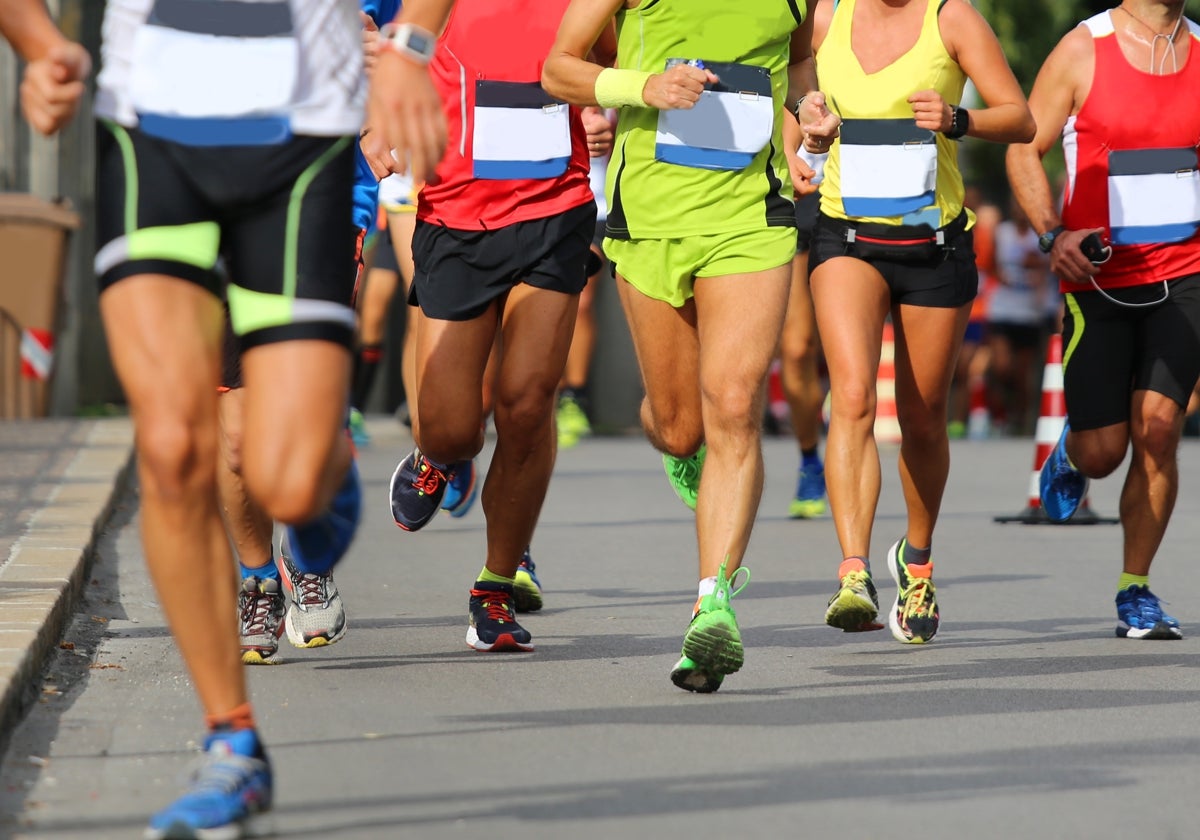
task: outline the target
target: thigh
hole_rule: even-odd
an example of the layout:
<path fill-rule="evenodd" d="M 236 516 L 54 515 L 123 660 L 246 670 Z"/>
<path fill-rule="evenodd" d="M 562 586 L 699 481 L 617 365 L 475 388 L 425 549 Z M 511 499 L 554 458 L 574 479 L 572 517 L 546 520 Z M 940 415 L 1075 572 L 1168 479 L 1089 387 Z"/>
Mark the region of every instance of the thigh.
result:
<path fill-rule="evenodd" d="M 906 305 L 898 305 L 892 310 L 895 333 L 895 366 L 897 405 L 900 410 L 915 404 L 923 407 L 925 411 L 943 414 L 970 310 L 970 303 L 965 303 L 957 309 Z"/>
<path fill-rule="evenodd" d="M 1092 291 L 1066 294 L 1062 339 L 1062 361 L 1063 391 L 1071 429 L 1081 432 L 1129 423 L 1132 380 L 1138 351 L 1136 322 L 1127 314 L 1121 312 L 1098 293 Z"/>
<path fill-rule="evenodd" d="M 180 163 L 171 145 L 107 121 L 97 123 L 96 146 L 96 243 L 95 268 L 101 292 L 128 277 L 156 275 L 175 277 L 195 284 L 215 294 L 220 294 L 220 279 L 216 268 L 222 239 L 217 214 L 196 187 L 186 166 Z"/>
<path fill-rule="evenodd" d="M 500 367 L 496 383 L 498 404 L 510 403 L 533 394 L 544 399 L 549 403 L 553 398 L 562 375 L 571 341 L 578 305 L 576 296 L 519 284 L 508 296 L 502 317 Z"/>
<path fill-rule="evenodd" d="M 231 281 L 228 294 L 234 327 L 247 348 L 285 340 L 316 339 L 352 347 L 355 322 L 352 300 L 358 269 L 357 243 L 360 230 L 352 222 L 354 154 L 350 138 L 297 137 L 278 149 L 261 178 L 274 188 L 228 213 L 224 229 Z"/>
<path fill-rule="evenodd" d="M 1162 305 L 1149 309 L 1142 324 L 1141 339 L 1143 354 L 1134 375 L 1134 389 L 1159 393 L 1171 399 L 1182 408 L 1186 407 L 1200 375 L 1200 275 L 1173 280 L 1168 286 L 1168 299 Z"/>
<path fill-rule="evenodd" d="M 891 303 L 890 291 L 883 276 L 870 264 L 853 258 L 839 256 L 822 261 L 812 270 L 810 282 L 819 333 L 830 380 L 830 388 L 835 404 L 842 394 L 853 393 L 858 399 L 874 393 L 882 348 L 882 331 Z M 814 254 L 822 235 L 818 225 Z"/>

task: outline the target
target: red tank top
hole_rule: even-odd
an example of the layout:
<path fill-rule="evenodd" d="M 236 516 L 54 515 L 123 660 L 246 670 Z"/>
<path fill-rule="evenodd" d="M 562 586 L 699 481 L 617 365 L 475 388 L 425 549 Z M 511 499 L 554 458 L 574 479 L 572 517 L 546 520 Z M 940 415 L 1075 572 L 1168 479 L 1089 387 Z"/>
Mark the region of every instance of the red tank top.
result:
<path fill-rule="evenodd" d="M 417 218 L 463 230 L 485 230 L 557 215 L 593 200 L 589 182 L 589 157 L 579 109 L 553 102 L 540 88 L 541 70 L 569 0 L 458 0 L 430 65 L 431 78 L 442 99 L 448 126 L 448 150 L 436 170 L 439 182 L 426 184 L 420 195 Z"/>
<path fill-rule="evenodd" d="M 1103 289 L 1147 284 L 1200 273 L 1200 96 L 1200 29 L 1186 19 L 1184 38 L 1191 39 L 1185 65 L 1169 75 L 1154 75 L 1132 67 L 1123 54 L 1107 11 L 1084 22 L 1094 37 L 1095 67 L 1090 91 L 1081 108 L 1063 130 L 1063 143 L 1069 175 L 1062 217 L 1067 229 L 1105 228 L 1114 253 L 1095 280 Z M 1062 291 L 1079 291 L 1078 285 L 1063 283 Z"/>

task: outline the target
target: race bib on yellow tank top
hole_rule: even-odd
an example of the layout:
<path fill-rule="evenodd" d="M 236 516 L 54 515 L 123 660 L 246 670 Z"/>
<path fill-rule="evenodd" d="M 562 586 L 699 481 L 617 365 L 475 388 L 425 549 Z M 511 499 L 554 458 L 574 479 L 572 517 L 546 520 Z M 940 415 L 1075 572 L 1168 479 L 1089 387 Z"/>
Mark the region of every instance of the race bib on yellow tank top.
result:
<path fill-rule="evenodd" d="M 847 119 L 841 126 L 839 153 L 841 195 L 846 215 L 853 217 L 900 217 L 934 204 L 938 169 L 936 140 L 933 131 L 918 128 L 913 119 Z"/>

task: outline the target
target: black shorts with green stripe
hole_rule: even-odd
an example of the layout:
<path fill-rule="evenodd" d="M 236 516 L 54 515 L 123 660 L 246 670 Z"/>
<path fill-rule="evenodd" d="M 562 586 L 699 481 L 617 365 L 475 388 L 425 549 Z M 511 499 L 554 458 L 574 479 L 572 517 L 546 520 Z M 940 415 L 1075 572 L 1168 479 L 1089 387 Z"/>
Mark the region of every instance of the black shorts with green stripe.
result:
<path fill-rule="evenodd" d="M 356 231 L 352 223 L 352 187 L 354 175 L 354 137 L 294 137 L 278 146 L 194 147 L 166 141 L 102 120 L 97 131 L 97 249 L 95 265 L 101 292 L 125 278 L 142 275 L 163 275 L 194 283 L 229 301 L 233 325 L 243 348 L 284 340 L 321 339 L 352 346 L 355 320 L 351 304 L 357 270 Z M 218 256 L 223 260 L 229 283 L 218 269 Z"/>

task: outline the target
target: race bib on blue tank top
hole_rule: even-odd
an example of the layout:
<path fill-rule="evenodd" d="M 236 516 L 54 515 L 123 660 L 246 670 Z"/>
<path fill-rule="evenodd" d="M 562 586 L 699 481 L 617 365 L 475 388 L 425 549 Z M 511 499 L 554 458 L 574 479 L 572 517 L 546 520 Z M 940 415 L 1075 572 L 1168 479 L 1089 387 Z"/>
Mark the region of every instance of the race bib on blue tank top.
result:
<path fill-rule="evenodd" d="M 839 147 L 840 190 L 845 212 L 850 217 L 898 217 L 934 205 L 937 177 L 937 146 L 934 132 L 917 127 L 913 119 L 847 119 L 841 125 Z"/>
<path fill-rule="evenodd" d="M 694 61 L 693 65 L 706 68 L 718 76 L 719 81 L 707 86 L 693 108 L 660 111 L 656 135 L 655 159 L 660 162 L 703 169 L 732 171 L 745 169 L 770 141 L 774 126 L 774 109 L 770 73 L 764 68 L 749 65 Z M 673 59 L 667 62 L 668 69 L 683 60 Z"/>
<path fill-rule="evenodd" d="M 1108 156 L 1108 190 L 1111 237 L 1113 245 L 1129 245 L 1179 242 L 1191 238 L 1200 226 L 1200 173 L 1197 168 L 1197 148 L 1179 148 L 1109 151 Z"/>
<path fill-rule="evenodd" d="M 147 21 L 137 31 L 133 44 L 131 97 L 142 132 L 187 145 L 255 145 L 281 142 L 290 136 L 289 114 L 296 92 L 300 60 L 289 0 L 156 0 Z"/>
<path fill-rule="evenodd" d="M 473 177 L 486 180 L 527 179 L 541 180 L 556 178 L 566 171 L 571 155 L 571 146 L 568 105 L 549 96 L 536 81 L 525 83 L 483 80 L 476 80 L 473 137 Z"/>

